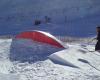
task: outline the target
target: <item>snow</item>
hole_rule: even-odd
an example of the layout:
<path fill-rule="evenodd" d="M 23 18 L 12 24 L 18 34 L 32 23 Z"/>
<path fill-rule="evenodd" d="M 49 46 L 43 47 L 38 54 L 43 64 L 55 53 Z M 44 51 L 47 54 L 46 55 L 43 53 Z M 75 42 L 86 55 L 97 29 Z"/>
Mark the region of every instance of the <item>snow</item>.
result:
<path fill-rule="evenodd" d="M 100 80 L 100 53 L 95 51 L 94 50 L 95 43 L 90 45 L 87 43 L 78 43 L 77 41 L 71 44 L 69 43 L 64 43 L 64 46 L 68 48 L 63 50 L 63 49 L 55 47 L 45 44 L 34 42 L 30 40 L 22 40 L 8 39 L 4 36 L 2 40 L 0 36 L 0 80 Z M 9 34 L 11 37 L 22 31 L 29 30 L 39 30 L 46 31 L 53 34 L 54 35 L 59 36 L 66 36 L 83 37 L 87 37 L 91 36 L 92 38 L 96 33 L 95 28 L 99 23 L 100 25 L 100 1 L 98 0 L 63 0 L 65 1 L 59 0 L 0 0 L 0 34 L 1 35 L 7 35 L 10 39 Z M 34 23 L 35 20 L 39 20 L 43 22 L 38 26 L 35 26 Z M 47 16 L 51 19 L 50 23 L 45 23 L 45 16 Z"/>
<path fill-rule="evenodd" d="M 0 39 L 0 80 L 100 80 L 100 56 L 99 52 L 93 52 L 87 51 L 94 49 L 94 44 L 90 45 L 79 43 L 69 43 L 65 44 L 70 47 L 66 49 L 65 50 L 56 48 L 57 47 L 52 47 L 46 44 L 42 44 L 42 46 L 40 43 L 36 43 L 30 40 L 23 40 L 5 39 Z M 57 64 L 51 60 L 49 58 L 50 55 L 54 55 L 55 53 L 59 53 L 59 57 L 64 60 L 68 60 L 81 68 L 79 68 L 68 65 L 63 65 L 58 62 Z M 85 63 L 85 61 L 81 62 L 76 61 L 76 59 L 77 58 L 83 58 L 89 62 L 90 63 Z M 60 54 L 60 52 L 66 52 L 66 54 Z M 75 59 L 72 59 L 70 58 L 71 56 Z M 74 60 L 77 62 L 78 63 L 74 63 Z M 67 54 L 67 52 L 69 53 L 71 54 Z M 66 57 L 68 56 L 69 58 Z M 74 57 L 76 56 L 76 58 Z M 44 53 L 45 52 L 47 53 Z M 37 54 L 39 55 L 36 55 Z M 58 57 L 58 54 L 57 55 Z M 78 57 L 79 56 L 81 57 Z"/>
<path fill-rule="evenodd" d="M 87 69 L 88 67 L 86 64 L 86 62 L 84 62 L 85 61 L 89 61 L 87 63 L 89 63 L 90 64 L 91 63 L 92 65 L 94 61 L 96 64 L 97 59 L 92 58 L 92 56 L 93 54 L 97 55 L 94 53 L 100 54 L 97 52 L 91 52 L 87 51 L 87 49 L 82 48 L 82 46 L 75 44 L 73 44 L 73 45 L 68 48 L 70 49 L 67 49 L 60 51 L 54 53 L 49 56 L 50 59 L 56 62 L 59 62 L 65 65 L 70 66 L 77 67 L 78 68 Z M 82 60 L 84 61 L 82 62 L 81 60 L 80 62 L 80 58 Z M 91 53 L 92 55 L 90 55 Z"/>
<path fill-rule="evenodd" d="M 19 75 L 9 74 L 0 74 L 0 80 L 19 80 L 20 75 L 19 77 Z"/>
<path fill-rule="evenodd" d="M 22 31 L 26 30 L 30 30 L 34 29 L 43 30 L 50 32 L 54 35 L 65 35 L 81 37 L 92 36 L 96 34 L 95 27 L 100 24 L 100 4 L 99 6 L 100 2 L 99 0 L 62 0 L 46 0 L 48 1 L 42 0 L 44 1 L 38 0 L 13 0 L 0 0 L 0 34 L 3 35 L 7 35 L 12 34 L 10 35 L 15 35 Z M 53 23 L 50 25 L 46 25 L 48 24 L 39 27 L 34 25 L 34 21 L 37 20 L 41 20 L 43 24 L 44 22 L 45 24 L 45 16 L 47 16 L 52 19 L 50 23 Z"/>

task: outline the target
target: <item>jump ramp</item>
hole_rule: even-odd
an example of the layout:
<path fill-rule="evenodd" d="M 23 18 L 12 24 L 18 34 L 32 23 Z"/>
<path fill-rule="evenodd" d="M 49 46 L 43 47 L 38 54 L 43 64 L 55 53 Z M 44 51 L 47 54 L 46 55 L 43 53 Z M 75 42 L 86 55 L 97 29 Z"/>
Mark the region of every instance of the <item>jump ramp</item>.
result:
<path fill-rule="evenodd" d="M 17 39 L 30 39 L 34 41 L 45 43 L 49 44 L 56 47 L 62 48 L 66 48 L 67 46 L 61 41 L 54 36 L 47 32 L 35 30 L 31 31 L 26 31 L 22 32 L 14 37 Z"/>
<path fill-rule="evenodd" d="M 49 56 L 50 59 L 55 62 L 59 64 L 61 64 L 73 67 L 81 68 L 86 66 L 86 61 L 91 60 L 90 57 L 91 56 L 86 55 L 84 52 L 83 50 L 83 52 L 80 50 L 76 48 L 76 45 L 73 49 L 73 47 L 68 48 L 68 46 L 58 39 L 52 35 L 48 33 L 43 31 L 34 30 L 32 31 L 26 31 L 21 33 L 15 36 L 17 37 L 14 38 L 19 39 L 30 39 L 34 41 L 40 42 L 48 44 L 52 46 L 55 46 L 56 49 L 56 47 L 61 48 L 66 50 L 59 51 L 54 53 L 50 55 Z"/>

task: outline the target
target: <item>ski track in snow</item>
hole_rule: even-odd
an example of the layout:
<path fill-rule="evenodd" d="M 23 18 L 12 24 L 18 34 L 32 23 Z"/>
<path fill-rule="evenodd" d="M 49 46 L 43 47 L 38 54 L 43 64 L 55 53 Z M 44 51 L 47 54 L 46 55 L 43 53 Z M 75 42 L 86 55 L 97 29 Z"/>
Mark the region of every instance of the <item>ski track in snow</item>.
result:
<path fill-rule="evenodd" d="M 44 59 L 37 60 L 35 63 L 34 60 L 31 60 L 34 62 L 29 62 L 31 61 L 29 60 L 34 58 L 30 58 L 30 56 L 27 57 L 28 60 L 23 60 L 25 61 L 23 63 L 22 60 L 24 59 L 20 59 L 23 58 L 24 54 L 27 56 L 27 53 L 31 54 L 32 57 L 33 50 L 34 45 L 33 44 L 30 46 L 24 44 L 24 43 L 22 40 L 21 42 L 16 42 L 14 43 L 12 48 L 16 49 L 15 50 L 16 55 L 14 56 L 17 56 L 13 59 L 11 59 L 11 51 L 12 39 L 0 39 L 0 80 L 100 80 L 100 71 L 97 70 L 89 65 L 84 63 L 86 65 L 83 67 L 87 67 L 89 68 L 80 69 L 67 66 L 64 66 L 59 64 L 55 64 L 47 57 L 43 60 Z M 78 51 L 79 51 L 90 56 L 90 57 L 94 59 L 94 60 L 90 61 L 91 64 L 97 68 L 100 69 L 100 57 L 98 52 L 90 52 L 87 50 L 92 50 L 94 47 L 94 45 L 89 45 L 85 44 L 85 46 L 82 45 L 77 43 L 74 43 L 70 44 L 66 44 L 70 46 L 68 47 L 74 48 Z M 19 44 L 23 44 L 25 46 L 21 46 L 19 50 L 20 52 L 22 52 L 24 53 L 19 56 L 17 49 L 18 50 L 19 45 L 16 45 L 17 43 Z M 42 48 L 41 50 L 39 46 L 34 46 L 36 47 L 34 48 L 39 47 L 39 50 L 40 50 L 44 51 Z M 41 57 L 36 55 L 35 57 L 39 57 L 39 58 Z M 26 51 L 23 51 L 24 49 Z M 50 52 L 49 56 L 51 54 Z M 32 43 L 27 43 L 30 44 Z M 22 51 L 20 51 L 21 49 Z M 55 49 L 54 51 L 56 51 Z M 37 51 L 39 52 L 41 51 L 39 51 Z M 46 56 L 48 56 L 47 54 Z M 17 58 L 18 56 L 19 58 Z M 22 42 L 23 42 L 23 43 L 21 43 Z M 16 47 L 18 48 L 15 48 Z"/>

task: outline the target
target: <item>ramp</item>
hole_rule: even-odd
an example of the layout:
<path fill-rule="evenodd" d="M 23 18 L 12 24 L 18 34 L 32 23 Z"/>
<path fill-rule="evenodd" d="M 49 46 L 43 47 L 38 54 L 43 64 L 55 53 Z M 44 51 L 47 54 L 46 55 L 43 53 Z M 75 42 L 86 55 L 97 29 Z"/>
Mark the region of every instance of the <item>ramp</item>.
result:
<path fill-rule="evenodd" d="M 49 44 L 53 46 L 55 46 L 61 48 L 66 48 L 63 42 L 59 40 L 55 37 L 49 33 L 42 31 L 35 30 L 31 31 L 25 31 L 15 36 L 16 39 L 21 39 L 19 38 L 26 39 L 30 39 L 34 41 L 45 43 Z"/>

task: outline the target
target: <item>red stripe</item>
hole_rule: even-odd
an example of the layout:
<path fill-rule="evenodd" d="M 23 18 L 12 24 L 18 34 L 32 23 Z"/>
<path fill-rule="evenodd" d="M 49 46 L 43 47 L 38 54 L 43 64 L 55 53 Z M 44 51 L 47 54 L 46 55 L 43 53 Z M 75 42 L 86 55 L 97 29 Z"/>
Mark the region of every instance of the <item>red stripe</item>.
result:
<path fill-rule="evenodd" d="M 40 32 L 36 31 L 26 31 L 28 32 L 23 32 L 15 37 L 16 38 L 20 38 L 31 39 L 35 41 L 46 43 L 50 44 L 51 45 L 58 46 L 56 47 L 64 48 L 60 43 L 48 36 Z"/>

